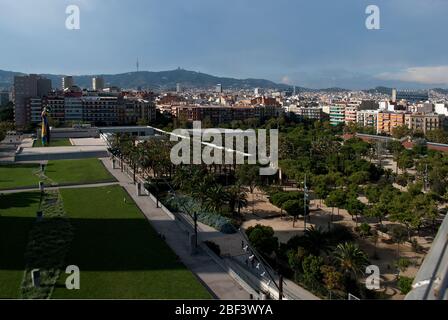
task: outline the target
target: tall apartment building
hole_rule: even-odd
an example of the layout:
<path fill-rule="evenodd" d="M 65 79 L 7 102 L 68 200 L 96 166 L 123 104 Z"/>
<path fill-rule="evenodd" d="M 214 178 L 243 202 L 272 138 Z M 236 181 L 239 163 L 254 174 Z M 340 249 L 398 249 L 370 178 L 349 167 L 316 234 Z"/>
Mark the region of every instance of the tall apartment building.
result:
<path fill-rule="evenodd" d="M 104 79 L 101 77 L 93 77 L 92 80 L 92 87 L 93 91 L 101 91 L 103 90 L 105 86 L 104 83 Z"/>
<path fill-rule="evenodd" d="M 430 131 L 437 129 L 441 127 L 443 122 L 444 116 L 435 114 L 414 113 L 412 114 L 405 114 L 405 120 L 406 126 L 410 129 L 416 131 L 420 131 L 425 134 Z"/>
<path fill-rule="evenodd" d="M 305 119 L 313 119 L 320 120 L 324 118 L 324 113 L 321 107 L 291 107 L 287 110 L 292 113 L 296 114 L 296 115 Z"/>
<path fill-rule="evenodd" d="M 399 127 L 405 125 L 405 113 L 394 112 L 380 111 L 377 116 L 377 133 L 379 133 L 392 134 L 392 130 L 397 127 Z"/>
<path fill-rule="evenodd" d="M 119 118 L 118 101 L 118 97 L 108 97 L 88 96 L 84 96 L 81 98 L 82 102 L 82 117 L 83 121 L 87 122 L 96 123 L 103 123 L 106 125 L 118 125 L 120 122 Z"/>
<path fill-rule="evenodd" d="M 65 104 L 64 97 L 63 97 L 56 95 L 49 95 L 43 98 L 43 107 L 46 107 L 49 114 L 51 118 L 61 123 L 65 122 Z"/>
<path fill-rule="evenodd" d="M 189 121 L 202 121 L 206 119 L 210 120 L 212 124 L 216 125 L 229 122 L 235 120 L 244 120 L 254 118 L 261 120 L 276 117 L 282 112 L 281 108 L 277 106 L 247 105 L 226 106 L 218 105 L 180 105 L 176 106 L 172 106 L 172 113 L 175 117 Z"/>
<path fill-rule="evenodd" d="M 361 110 L 357 112 L 356 117 L 356 123 L 365 127 L 372 127 L 376 129 L 377 127 L 377 121 L 378 111 L 376 110 Z"/>
<path fill-rule="evenodd" d="M 28 98 L 26 101 L 28 111 L 29 109 L 30 123 L 37 123 L 41 122 L 41 118 L 43 103 L 42 98 Z"/>
<path fill-rule="evenodd" d="M 150 123 L 156 119 L 156 110 L 155 106 L 151 101 L 139 98 L 131 98 L 125 97 L 122 102 L 123 108 L 120 108 L 120 124 L 136 124 L 139 120 L 143 120 Z"/>
<path fill-rule="evenodd" d="M 29 100 L 31 98 L 41 98 L 51 90 L 51 80 L 33 74 L 26 76 L 14 76 L 14 86 L 13 93 L 15 106 L 14 111 L 15 125 L 19 128 L 23 128 L 31 123 L 31 105 L 36 106 L 36 101 L 34 101 L 32 105 Z"/>
<path fill-rule="evenodd" d="M 73 86 L 74 86 L 74 80 L 72 76 L 64 76 L 62 79 L 62 90 L 69 89 Z"/>
<path fill-rule="evenodd" d="M 359 104 L 347 104 L 347 105 L 345 108 L 345 124 L 354 123 L 356 123 L 357 119 L 357 113 L 359 109 Z"/>
<path fill-rule="evenodd" d="M 333 125 L 337 125 L 343 123 L 345 123 L 345 114 L 346 104 L 344 103 L 338 103 L 330 105 L 329 111 L 330 119 L 330 124 Z"/>

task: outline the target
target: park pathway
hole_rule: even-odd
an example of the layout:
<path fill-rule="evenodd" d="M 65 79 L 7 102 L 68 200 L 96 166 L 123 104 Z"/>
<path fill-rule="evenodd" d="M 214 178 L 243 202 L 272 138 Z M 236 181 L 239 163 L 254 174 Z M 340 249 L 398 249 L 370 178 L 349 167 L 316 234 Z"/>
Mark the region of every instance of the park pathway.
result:
<path fill-rule="evenodd" d="M 45 186 L 45 190 L 47 190 L 52 191 L 50 190 L 66 189 L 87 188 L 102 187 L 114 185 L 118 185 L 120 183 L 118 182 L 107 182 L 103 183 L 83 184 L 66 185 L 60 186 Z M 0 190 L 0 194 L 8 194 L 25 192 L 29 192 L 40 191 L 39 187 L 35 187 L 37 188 L 20 188 L 4 190 Z"/>
<path fill-rule="evenodd" d="M 250 294 L 246 291 L 219 265 L 206 253 L 200 250 L 192 256 L 190 253 L 189 240 L 186 232 L 161 209 L 156 207 L 156 204 L 145 195 L 141 196 L 136 196 L 136 187 L 127 175 L 119 169 L 113 169 L 111 161 L 107 158 L 100 159 L 109 172 L 118 180 L 120 185 L 126 190 L 135 202 L 156 231 L 164 236 L 166 242 L 185 265 L 188 269 L 192 271 L 201 282 L 206 285 L 216 298 L 221 299 L 229 299 L 246 300 L 250 298 Z"/>

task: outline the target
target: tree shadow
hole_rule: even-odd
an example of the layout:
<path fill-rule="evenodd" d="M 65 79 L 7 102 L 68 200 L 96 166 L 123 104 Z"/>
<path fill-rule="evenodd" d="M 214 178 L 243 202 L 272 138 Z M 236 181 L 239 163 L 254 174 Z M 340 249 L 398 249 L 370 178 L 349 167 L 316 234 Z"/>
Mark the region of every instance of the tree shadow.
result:
<path fill-rule="evenodd" d="M 77 265 L 81 270 L 90 271 L 117 271 L 172 270 L 185 268 L 173 252 L 152 228 L 145 219 L 74 219 L 69 219 L 74 231 L 74 238 L 71 242 L 69 252 L 65 260 L 65 265 Z M 24 270 L 25 266 L 24 254 L 29 240 L 29 233 L 36 221 L 35 217 L 10 217 L 0 216 L 0 270 Z M 177 223 L 168 220 L 166 224 Z M 53 239 L 50 241 L 59 241 L 59 239 Z M 37 268 L 42 266 L 31 266 Z M 32 245 L 39 245 L 37 242 Z M 53 266 L 44 266 L 48 268 Z"/>

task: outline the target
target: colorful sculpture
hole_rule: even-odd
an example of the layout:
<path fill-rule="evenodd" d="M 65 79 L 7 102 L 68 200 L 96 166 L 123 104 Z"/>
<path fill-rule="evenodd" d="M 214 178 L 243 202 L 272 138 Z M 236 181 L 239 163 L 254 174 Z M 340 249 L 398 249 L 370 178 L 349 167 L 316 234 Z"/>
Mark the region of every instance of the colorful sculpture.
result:
<path fill-rule="evenodd" d="M 48 146 L 50 143 L 50 131 L 48 119 L 48 115 L 47 108 L 44 108 L 41 115 L 42 121 L 41 135 L 42 143 L 43 146 Z"/>

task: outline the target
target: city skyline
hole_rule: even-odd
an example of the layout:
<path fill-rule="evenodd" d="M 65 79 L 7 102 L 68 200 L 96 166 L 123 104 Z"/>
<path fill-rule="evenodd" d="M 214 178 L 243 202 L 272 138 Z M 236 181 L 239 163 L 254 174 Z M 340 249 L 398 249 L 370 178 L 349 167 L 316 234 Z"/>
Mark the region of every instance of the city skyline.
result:
<path fill-rule="evenodd" d="M 161 71 L 182 68 L 225 77 L 269 79 L 274 82 L 313 88 L 340 87 L 355 89 L 380 86 L 419 88 L 446 87 L 448 83 L 448 63 L 444 54 L 448 45 L 441 41 L 447 22 L 443 18 L 448 10 L 448 3 L 439 0 L 425 1 L 375 1 L 381 12 L 381 30 L 367 30 L 365 9 L 371 2 L 346 0 L 341 3 L 290 1 L 258 1 L 256 5 L 248 1 L 217 1 L 210 3 L 196 0 L 185 3 L 175 0 L 165 2 L 136 0 L 124 3 L 117 1 L 41 1 L 41 11 L 37 15 L 31 1 L 16 2 L 3 0 L 0 6 L 7 13 L 0 22 L 0 33 L 8 50 L 2 51 L 0 69 L 28 73 L 42 73 L 84 75 L 125 73 L 135 70 L 138 57 L 140 70 Z M 76 4 L 80 9 L 80 30 L 65 29 L 66 6 Z"/>

